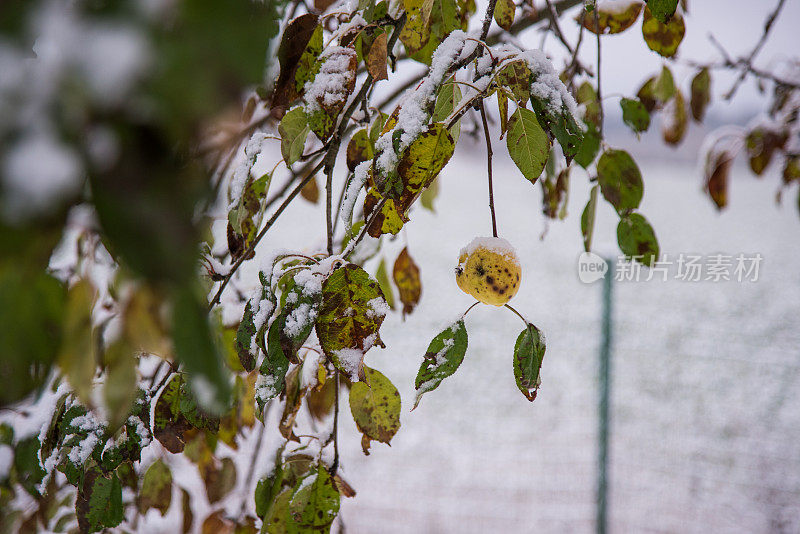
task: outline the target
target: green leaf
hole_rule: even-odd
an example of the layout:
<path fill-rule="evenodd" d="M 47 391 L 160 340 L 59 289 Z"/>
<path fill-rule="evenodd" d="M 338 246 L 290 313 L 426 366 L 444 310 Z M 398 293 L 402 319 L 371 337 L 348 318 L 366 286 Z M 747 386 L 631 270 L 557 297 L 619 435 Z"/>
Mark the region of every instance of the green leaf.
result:
<path fill-rule="evenodd" d="M 638 207 L 643 196 L 643 184 L 641 174 L 638 167 L 633 159 L 626 151 L 609 149 L 602 154 L 597 164 L 598 181 L 604 198 L 621 214 L 628 212 Z"/>
<path fill-rule="evenodd" d="M 18 441 L 14 449 L 14 465 L 19 482 L 28 493 L 36 497 L 40 495 L 36 487 L 43 479 L 45 472 L 40 465 L 39 456 L 40 443 L 37 435 Z"/>
<path fill-rule="evenodd" d="M 423 394 L 436 389 L 444 379 L 454 374 L 462 362 L 465 355 L 468 343 L 468 336 L 463 318 L 458 321 L 438 334 L 429 345 L 415 380 L 415 388 L 417 392 L 414 408 L 418 405 Z"/>
<path fill-rule="evenodd" d="M 592 241 L 595 222 L 598 193 L 598 186 L 596 185 L 592 187 L 589 200 L 584 209 L 581 216 L 581 231 L 583 238 L 584 248 L 586 252 L 590 252 Z"/>
<path fill-rule="evenodd" d="M 262 532 L 269 534 L 287 534 L 290 532 L 298 532 L 298 528 L 296 523 L 289 512 L 289 506 L 293 493 L 293 488 L 285 488 L 275 499 L 272 506 L 269 510 L 262 527 Z"/>
<path fill-rule="evenodd" d="M 541 382 L 540 371 L 546 348 L 544 336 L 537 327 L 529 323 L 526 328 L 520 333 L 515 344 L 514 351 L 513 366 L 516 383 L 518 388 L 529 401 L 535 400 Z"/>
<path fill-rule="evenodd" d="M 745 139 L 745 146 L 749 159 L 749 163 L 752 171 L 758 176 L 762 175 L 770 163 L 775 152 L 784 147 L 788 138 L 785 131 L 778 131 L 763 127 L 756 127 L 748 133 Z"/>
<path fill-rule="evenodd" d="M 260 297 L 252 298 L 246 304 L 242 320 L 239 325 L 236 335 L 235 344 L 239 361 L 246 372 L 251 372 L 255 367 L 255 356 L 257 352 L 252 345 L 253 341 L 266 353 L 265 341 L 264 336 L 269 319 L 276 307 L 276 297 L 272 292 L 268 280 L 261 288 Z M 255 319 L 259 312 L 262 314 L 258 318 L 261 327 L 257 331 Z"/>
<path fill-rule="evenodd" d="M 655 95 L 656 77 L 649 77 L 640 88 L 637 93 L 637 97 L 644 106 L 646 110 L 650 113 L 661 106 L 661 104 Z"/>
<path fill-rule="evenodd" d="M 177 290 L 173 306 L 172 332 L 176 355 L 185 368 L 189 376 L 189 382 L 201 406 L 210 412 L 218 414 L 224 413 L 230 401 L 231 390 L 230 375 L 223 363 L 224 359 L 219 350 L 217 340 L 213 337 L 204 300 L 190 285 Z"/>
<path fill-rule="evenodd" d="M 328 529 L 338 514 L 340 503 L 340 497 L 331 476 L 321 464 L 315 472 L 300 480 L 296 485 L 289 504 L 289 515 L 298 527 L 299 532 L 315 531 Z"/>
<path fill-rule="evenodd" d="M 432 117 L 432 122 L 445 122 L 455 109 L 462 97 L 462 93 L 458 83 L 453 82 L 449 82 L 441 85 L 438 92 Z M 460 135 L 460 119 L 449 129 L 454 144 L 457 143 Z"/>
<path fill-rule="evenodd" d="M 297 106 L 286 113 L 279 124 L 279 131 L 281 138 L 281 152 L 284 159 L 288 166 L 290 166 L 299 160 L 303 153 L 304 146 L 310 130 L 308 123 L 308 119 L 305 112 L 301 106 Z"/>
<path fill-rule="evenodd" d="M 637 100 L 633 100 L 629 98 L 624 98 L 619 101 L 619 104 L 622 109 L 622 120 L 636 133 L 647 131 L 650 126 L 650 115 L 647 111 L 642 103 Z"/>
<path fill-rule="evenodd" d="M 124 517 L 123 513 L 121 489 L 120 481 L 116 473 L 103 473 L 99 467 L 94 466 L 87 469 L 79 489 L 76 501 L 76 511 L 79 527 L 82 532 L 96 532 L 106 528 L 111 528 L 120 524 Z"/>
<path fill-rule="evenodd" d="M 627 256 L 647 266 L 652 266 L 654 262 L 658 260 L 659 250 L 658 242 L 653 229 L 647 220 L 641 215 L 637 213 L 631 213 L 621 218 L 617 228 L 617 237 L 620 250 Z"/>
<path fill-rule="evenodd" d="M 438 196 L 439 192 L 439 181 L 438 177 L 420 194 L 420 203 L 422 207 L 434 213 L 435 213 L 434 202 Z"/>
<path fill-rule="evenodd" d="M 708 68 L 703 68 L 693 78 L 691 84 L 690 106 L 693 118 L 698 122 L 702 122 L 708 105 L 710 101 L 711 85 L 711 80 Z"/>
<path fill-rule="evenodd" d="M 390 380 L 377 370 L 364 366 L 365 382 L 355 382 L 350 389 L 349 403 L 353 417 L 359 430 L 363 434 L 362 445 L 365 454 L 369 454 L 370 439 L 388 444 L 399 429 L 401 404 L 400 394 Z"/>
<path fill-rule="evenodd" d="M 595 127 L 590 124 L 575 156 L 575 160 L 579 165 L 585 169 L 589 167 L 594 161 L 599 151 L 601 138 L 599 133 Z"/>
<path fill-rule="evenodd" d="M 357 381 L 360 375 L 364 353 L 375 344 L 382 345 L 378 333 L 388 308 L 378 283 L 372 280 L 362 268 L 353 264 L 347 264 L 335 270 L 322 284 L 322 303 L 316 325 L 316 332 L 322 349 L 336 367 L 353 381 Z"/>
<path fill-rule="evenodd" d="M 509 154 L 514 162 L 527 180 L 534 184 L 541 174 L 547 161 L 550 148 L 550 140 L 540 125 L 535 113 L 519 106 L 509 119 L 506 141 Z"/>
<path fill-rule="evenodd" d="M 667 66 L 663 66 L 661 72 L 654 82 L 652 90 L 652 94 L 657 101 L 659 106 L 662 106 L 672 98 L 677 90 L 671 70 Z"/>
<path fill-rule="evenodd" d="M 3 354 L 0 369 L 0 407 L 15 402 L 43 384 L 58 353 L 61 341 L 62 325 L 65 316 L 66 290 L 60 282 L 51 276 L 40 271 L 28 271 L 25 264 L 11 264 L 0 265 L 0 345 Z"/>
<path fill-rule="evenodd" d="M 95 344 L 92 334 L 92 319 L 91 315 L 95 292 L 90 282 L 81 279 L 69 289 L 66 306 L 63 340 L 57 363 L 64 373 L 70 386 L 82 404 L 90 405 L 91 401 L 89 397 L 98 362 L 95 350 Z"/>
<path fill-rule="evenodd" d="M 166 514 L 171 504 L 172 490 L 172 474 L 170 469 L 161 459 L 157 459 L 146 471 L 142 481 L 142 486 L 138 498 L 138 506 L 140 513 L 144 514 L 149 508 L 154 508 L 160 511 L 162 516 Z"/>
<path fill-rule="evenodd" d="M 576 154 L 582 143 L 584 132 L 566 108 L 562 107 L 559 113 L 555 113 L 548 102 L 532 95 L 531 99 L 531 103 L 541 126 L 549 131 L 556 139 L 561 147 L 568 164 L 569 164 Z"/>
<path fill-rule="evenodd" d="M 578 88 L 576 95 L 576 102 L 585 106 L 584 120 L 587 124 L 595 127 L 595 129 L 599 129 L 601 117 L 600 108 L 596 91 L 589 81 L 584 81 Z"/>
<path fill-rule="evenodd" d="M 393 290 L 386 270 L 385 259 L 381 257 L 381 260 L 376 271 L 375 278 L 379 285 L 383 295 L 389 307 L 393 310 L 395 309 L 394 296 Z"/>
<path fill-rule="evenodd" d="M 644 12 L 642 28 L 643 37 L 648 47 L 663 57 L 672 58 L 676 53 L 678 48 L 684 37 L 686 28 L 682 15 L 678 13 L 671 17 L 667 23 L 663 23 L 653 16 L 649 8 L 646 7 Z"/>
<path fill-rule="evenodd" d="M 677 8 L 678 0 L 647 0 L 647 5 L 653 16 L 662 23 L 667 24 L 674 14 Z"/>
<path fill-rule="evenodd" d="M 626 98 L 622 98 L 620 102 L 623 115 L 623 120 L 633 131 L 637 133 L 645 131 L 649 128 L 650 122 L 650 115 L 645 107 L 640 101 Z"/>
<path fill-rule="evenodd" d="M 109 427 L 109 431 L 113 432 L 121 426 L 128 417 L 137 393 L 137 367 L 138 361 L 133 349 L 125 338 L 120 338 L 109 345 L 106 349 L 103 358 L 106 374 L 106 379 L 103 387 L 103 391 Z"/>
<path fill-rule="evenodd" d="M 349 171 L 353 172 L 358 164 L 367 161 L 372 160 L 374 156 L 373 144 L 370 140 L 366 128 L 362 128 L 354 133 L 349 142 L 346 151 L 346 161 Z"/>

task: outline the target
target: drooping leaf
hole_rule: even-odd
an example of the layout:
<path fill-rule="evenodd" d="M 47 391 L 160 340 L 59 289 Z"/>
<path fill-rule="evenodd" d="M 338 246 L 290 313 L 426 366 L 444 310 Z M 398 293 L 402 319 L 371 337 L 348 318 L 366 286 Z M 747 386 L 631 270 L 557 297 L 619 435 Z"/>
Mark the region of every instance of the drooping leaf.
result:
<path fill-rule="evenodd" d="M 652 111 L 660 107 L 660 103 L 655 94 L 656 77 L 651 77 L 647 80 L 646 80 L 637 92 L 637 97 L 643 105 L 648 113 L 652 113 Z"/>
<path fill-rule="evenodd" d="M 212 333 L 204 303 L 204 298 L 198 294 L 194 287 L 181 287 L 176 293 L 173 308 L 172 332 L 176 355 L 185 368 L 189 376 L 189 382 L 201 406 L 208 411 L 219 414 L 225 410 L 230 399 L 231 387 L 228 371 L 224 366 L 222 357 L 218 349 L 218 344 Z"/>
<path fill-rule="evenodd" d="M 351 388 L 349 399 L 350 406 L 353 417 L 359 430 L 363 434 L 362 445 L 365 454 L 369 454 L 368 449 L 371 440 L 389 443 L 400 427 L 400 419 L 401 401 L 399 393 L 390 380 L 377 370 L 364 366 L 365 382 L 355 382 Z"/>
<path fill-rule="evenodd" d="M 324 466 L 320 465 L 317 470 L 298 482 L 292 494 L 289 504 L 289 517 L 296 524 L 299 532 L 322 531 L 327 531 L 338 514 L 340 503 L 340 497 L 332 478 Z"/>
<path fill-rule="evenodd" d="M 581 230 L 583 238 L 584 248 L 586 252 L 590 252 L 591 248 L 595 221 L 598 195 L 598 186 L 596 185 L 591 188 L 590 197 L 581 215 Z"/>
<path fill-rule="evenodd" d="M 98 363 L 95 348 L 95 341 L 93 337 L 92 319 L 91 315 L 95 292 L 90 282 L 81 279 L 69 289 L 66 306 L 63 340 L 58 358 L 58 364 L 64 373 L 72 389 L 83 405 L 91 406 L 90 394 L 94 377 Z"/>
<path fill-rule="evenodd" d="M 784 164 L 784 167 L 782 172 L 783 184 L 787 185 L 795 181 L 800 181 L 800 157 L 795 156 L 793 157 L 787 157 Z"/>
<path fill-rule="evenodd" d="M 399 181 L 394 184 L 390 184 L 386 196 L 394 200 L 396 209 L 401 213 L 405 214 L 424 189 L 428 187 L 447 163 L 453 154 L 455 145 L 453 138 L 448 130 L 440 123 L 434 123 L 407 147 L 400 156 L 397 168 Z"/>
<path fill-rule="evenodd" d="M 138 498 L 138 506 L 140 513 L 144 514 L 149 508 L 155 508 L 159 510 L 162 516 L 166 514 L 171 504 L 172 490 L 172 474 L 170 468 L 160 458 L 148 467 L 142 480 L 142 486 Z"/>
<path fill-rule="evenodd" d="M 452 82 L 445 83 L 439 88 L 432 117 L 432 121 L 437 122 L 445 122 L 448 117 L 452 114 L 462 97 L 462 93 L 458 83 Z M 460 135 L 460 126 L 461 122 L 460 119 L 449 129 L 454 144 L 457 143 Z"/>
<path fill-rule="evenodd" d="M 587 124 L 593 125 L 596 129 L 600 127 L 600 120 L 601 118 L 600 107 L 595 89 L 588 81 L 584 81 L 578 88 L 576 94 L 576 100 L 578 104 L 581 104 L 585 107 L 584 120 Z"/>
<path fill-rule="evenodd" d="M 576 121 L 569 110 L 564 106 L 556 113 L 551 103 L 532 94 L 530 101 L 541 127 L 549 132 L 558 142 L 560 146 L 568 164 L 572 161 L 582 144 L 584 135 L 584 130 Z"/>
<path fill-rule="evenodd" d="M 398 288 L 400 299 L 403 304 L 403 316 L 411 313 L 420 300 L 421 292 L 421 287 L 420 270 L 408 252 L 408 247 L 405 247 L 398 256 L 394 264 L 393 271 L 393 279 Z"/>
<path fill-rule="evenodd" d="M 378 283 L 372 280 L 362 268 L 353 264 L 347 264 L 335 270 L 322 284 L 322 302 L 316 325 L 316 332 L 322 349 L 336 367 L 353 381 L 357 381 L 360 375 L 364 353 L 375 344 L 381 344 L 378 332 L 388 309 Z"/>
<path fill-rule="evenodd" d="M 504 91 L 499 90 L 496 91 L 499 115 L 500 115 L 500 140 L 504 137 L 507 131 L 508 125 L 508 97 Z"/>
<path fill-rule="evenodd" d="M 752 171 L 758 176 L 762 175 L 765 170 L 771 161 L 775 151 L 781 148 L 785 145 L 787 138 L 787 134 L 782 131 L 778 131 L 762 127 L 756 127 L 748 133 L 745 139 L 745 146 L 749 159 L 749 163 Z"/>
<path fill-rule="evenodd" d="M 601 3 L 591 14 L 579 14 L 575 19 L 580 23 L 588 30 L 596 34 L 614 34 L 619 33 L 625 30 L 635 23 L 642 9 L 642 2 L 637 0 Z"/>
<path fill-rule="evenodd" d="M 301 190 L 300 194 L 302 198 L 309 202 L 313 204 L 317 204 L 319 200 L 320 193 L 316 178 L 312 178 Z"/>
<path fill-rule="evenodd" d="M 284 161 L 290 166 L 299 160 L 303 153 L 303 151 L 310 129 L 307 116 L 302 106 L 297 106 L 288 111 L 282 118 L 278 128 L 281 138 L 281 151 Z"/>
<path fill-rule="evenodd" d="M 677 90 L 671 70 L 666 65 L 662 67 L 661 72 L 654 82 L 652 88 L 652 96 L 656 99 L 658 108 L 662 107 L 665 104 L 673 97 Z"/>
<path fill-rule="evenodd" d="M 204 472 L 204 480 L 209 503 L 213 504 L 219 501 L 223 498 L 235 487 L 237 475 L 235 465 L 233 461 L 229 456 L 221 459 L 220 465 L 214 465 L 209 469 Z"/>
<path fill-rule="evenodd" d="M 541 174 L 547 161 L 550 148 L 550 141 L 540 125 L 535 114 L 529 110 L 519 107 L 509 119 L 506 141 L 509 154 L 514 162 L 527 180 L 534 184 Z"/>
<path fill-rule="evenodd" d="M 387 43 L 388 33 L 382 32 L 377 35 L 370 47 L 367 59 L 367 67 L 369 73 L 375 81 L 388 79 L 387 68 Z"/>
<path fill-rule="evenodd" d="M 646 219 L 640 213 L 631 213 L 622 217 L 617 228 L 617 238 L 620 249 L 625 255 L 647 266 L 652 266 L 654 262 L 658 260 L 659 254 L 659 248 L 656 236 L 652 227 Z"/>
<path fill-rule="evenodd" d="M 106 412 L 109 424 L 109 430 L 113 432 L 127 419 L 137 392 L 137 357 L 127 340 L 123 337 L 109 344 L 106 348 L 103 358 L 106 374 L 106 378 L 103 389 Z"/>
<path fill-rule="evenodd" d="M 299 442 L 299 438 L 293 432 L 294 423 L 301 406 L 302 401 L 307 389 L 301 385 L 300 374 L 302 366 L 297 365 L 286 375 L 285 388 L 285 399 L 284 408 L 279 425 L 279 430 L 281 434 L 285 439 Z"/>
<path fill-rule="evenodd" d="M 556 175 L 546 174 L 544 179 L 539 181 L 542 187 L 543 193 L 542 201 L 543 205 L 543 214 L 550 219 L 565 218 L 566 214 L 566 207 L 568 199 L 569 181 L 569 167 L 563 169 Z"/>
<path fill-rule="evenodd" d="M 688 126 L 688 119 L 685 100 L 681 91 L 677 89 L 672 99 L 666 106 L 663 111 L 662 136 L 666 143 L 672 145 L 677 145 L 683 140 Z"/>
<path fill-rule="evenodd" d="M 360 129 L 354 133 L 349 142 L 346 151 L 346 161 L 349 171 L 353 172 L 358 164 L 367 161 L 372 160 L 374 155 L 373 145 L 369 138 L 366 129 Z"/>
<path fill-rule="evenodd" d="M 381 257 L 381 260 L 376 271 L 375 278 L 379 285 L 385 300 L 386 300 L 388 306 L 393 310 L 395 309 L 393 288 L 390 283 L 385 264 L 385 259 Z"/>
<path fill-rule="evenodd" d="M 79 489 L 76 501 L 76 511 L 79 527 L 82 532 L 97 532 L 105 528 L 112 528 L 120 524 L 124 518 L 123 513 L 121 487 L 120 481 L 116 473 L 103 473 L 99 467 L 94 466 L 87 469 Z"/>
<path fill-rule="evenodd" d="M 668 23 L 675 12 L 678 4 L 678 0 L 647 0 L 647 5 L 654 17 L 664 24 Z"/>
<path fill-rule="evenodd" d="M 527 399 L 532 402 L 536 397 L 538 389 L 541 383 L 540 371 L 546 348 L 544 336 L 537 327 L 529 323 L 517 338 L 514 349 L 513 366 L 516 383 L 518 388 Z"/>
<path fill-rule="evenodd" d="M 418 405 L 423 394 L 436 389 L 444 379 L 454 374 L 462 362 L 467 349 L 468 339 L 467 332 L 463 318 L 458 321 L 438 334 L 429 345 L 415 380 L 415 388 L 417 392 L 414 408 Z"/>
<path fill-rule="evenodd" d="M 702 122 L 708 105 L 710 101 L 711 85 L 711 80 L 708 68 L 703 68 L 693 78 L 691 84 L 690 106 L 693 119 L 698 122 Z"/>
<path fill-rule="evenodd" d="M 424 208 L 435 214 L 434 202 L 438 196 L 439 192 L 439 179 L 437 178 L 421 193 L 420 198 L 420 205 Z"/>
<path fill-rule="evenodd" d="M 191 428 L 191 424 L 181 412 L 180 407 L 180 401 L 183 379 L 178 375 L 174 375 L 162 390 L 161 394 L 155 401 L 153 435 L 169 452 L 176 453 L 183 452 L 185 445 L 185 434 Z"/>
<path fill-rule="evenodd" d="M 705 165 L 705 190 L 716 206 L 719 211 L 727 205 L 727 192 L 730 173 L 730 169 L 734 159 L 734 155 L 726 151 L 717 151 L 711 150 L 707 156 L 708 160 Z"/>
<path fill-rule="evenodd" d="M 594 162 L 600 147 L 600 134 L 594 126 L 590 125 L 587 130 L 576 154 L 575 155 L 575 162 L 585 169 L 589 167 Z"/>
<path fill-rule="evenodd" d="M 649 128 L 650 122 L 650 116 L 644 105 L 640 101 L 626 98 L 622 98 L 620 104 L 623 114 L 623 120 L 633 131 L 637 133 L 645 131 Z"/>
<path fill-rule="evenodd" d="M 284 31 L 278 51 L 278 58 L 280 65 L 280 73 L 275 85 L 275 89 L 273 97 L 273 106 L 286 106 L 302 95 L 306 81 L 310 78 L 315 60 L 322 50 L 323 44 L 323 32 L 317 16 L 312 14 L 305 14 L 296 18 L 289 23 Z"/>
<path fill-rule="evenodd" d="M 686 28 L 683 17 L 679 12 L 672 16 L 667 23 L 663 23 L 653 16 L 649 8 L 647 6 L 644 11 L 642 29 L 644 40 L 649 48 L 664 57 L 671 58 L 677 53 L 678 48 L 684 37 Z"/>
<path fill-rule="evenodd" d="M 0 407 L 17 401 L 43 384 L 59 352 L 67 293 L 63 285 L 53 277 L 41 271 L 29 271 L 24 264 L 13 263 L 0 265 L 0 345 L 3 355 L 0 367 Z"/>
<path fill-rule="evenodd" d="M 516 7 L 513 0 L 497 0 L 494 12 L 494 18 L 498 25 L 506 31 L 510 30 L 511 26 L 513 25 Z"/>
<path fill-rule="evenodd" d="M 640 204 L 643 194 L 643 184 L 641 174 L 638 167 L 633 159 L 626 151 L 610 149 L 603 153 L 597 163 L 598 182 L 604 198 L 621 214 L 636 209 Z"/>

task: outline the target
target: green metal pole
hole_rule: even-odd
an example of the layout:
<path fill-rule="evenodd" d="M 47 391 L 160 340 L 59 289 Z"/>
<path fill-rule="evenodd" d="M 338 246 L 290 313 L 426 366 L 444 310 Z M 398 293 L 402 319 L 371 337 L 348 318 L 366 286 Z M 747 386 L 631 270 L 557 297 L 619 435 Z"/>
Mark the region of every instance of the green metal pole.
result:
<path fill-rule="evenodd" d="M 608 523 L 607 511 L 608 507 L 608 460 L 610 412 L 609 408 L 610 388 L 610 354 L 612 339 L 612 286 L 614 271 L 611 259 L 605 259 L 608 267 L 603 283 L 602 322 L 602 336 L 600 348 L 599 383 L 599 437 L 598 460 L 597 502 L 596 533 L 601 534 L 606 534 Z"/>

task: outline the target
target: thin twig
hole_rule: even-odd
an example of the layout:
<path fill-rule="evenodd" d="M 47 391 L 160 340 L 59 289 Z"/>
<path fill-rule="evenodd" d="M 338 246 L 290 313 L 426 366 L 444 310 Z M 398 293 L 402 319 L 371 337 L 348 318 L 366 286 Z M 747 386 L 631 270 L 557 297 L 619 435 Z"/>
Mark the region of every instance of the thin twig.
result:
<path fill-rule="evenodd" d="M 599 111 L 599 132 L 601 139 L 603 135 L 604 111 L 602 99 L 601 78 L 601 32 L 597 31 L 596 36 L 597 54 L 596 58 L 597 66 L 597 96 Z M 598 10 L 594 10 L 595 27 L 599 29 Z"/>
<path fill-rule="evenodd" d="M 526 325 L 526 326 L 530 325 L 530 322 L 519 312 L 514 308 L 508 304 L 506 304 L 503 306 L 510 310 L 520 318 Z"/>
<path fill-rule="evenodd" d="M 244 261 L 247 258 L 267 232 L 274 224 L 285 209 L 322 167 L 325 160 L 323 160 L 310 172 L 308 176 L 299 183 L 282 203 L 255 238 L 246 252 L 241 255 L 231 267 L 231 269 L 222 281 L 217 292 L 209 304 L 210 311 L 219 301 L 224 290 L 230 281 L 233 275 Z"/>
<path fill-rule="evenodd" d="M 488 175 L 489 206 L 492 223 L 493 236 L 498 238 L 494 201 L 493 186 L 492 163 L 492 158 L 493 154 L 488 125 L 487 122 L 485 108 L 483 101 L 481 100 L 479 108 L 480 113 L 484 130 L 487 149 Z"/>
<path fill-rule="evenodd" d="M 331 474 L 336 474 L 339 466 L 338 432 L 339 402 L 339 391 L 340 387 L 339 376 L 339 371 L 335 370 L 335 386 L 334 409 L 333 435 L 334 457 L 331 469 Z"/>
<path fill-rule="evenodd" d="M 485 41 L 489 31 L 495 8 L 497 0 L 489 0 L 489 1 L 483 22 L 482 29 L 480 37 L 480 41 Z"/>
<path fill-rule="evenodd" d="M 736 80 L 730 90 L 722 97 L 726 100 L 730 100 L 734 95 L 752 67 L 752 63 L 766 42 L 773 25 L 785 3 L 785 0 L 778 0 L 778 4 L 768 18 L 765 24 L 762 36 L 757 43 L 748 56 L 738 63 L 742 64 L 743 69 L 740 75 Z"/>
<path fill-rule="evenodd" d="M 551 27 L 559 40 L 565 47 L 570 54 L 574 56 L 575 52 L 566 39 L 562 31 L 558 22 L 559 16 L 555 8 L 550 0 L 545 0 L 550 15 Z"/>

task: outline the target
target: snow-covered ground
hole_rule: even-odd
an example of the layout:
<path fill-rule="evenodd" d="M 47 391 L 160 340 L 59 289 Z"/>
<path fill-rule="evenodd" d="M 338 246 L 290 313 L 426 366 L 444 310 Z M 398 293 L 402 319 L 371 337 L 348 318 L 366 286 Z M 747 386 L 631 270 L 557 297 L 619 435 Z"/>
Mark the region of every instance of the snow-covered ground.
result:
<path fill-rule="evenodd" d="M 523 286 L 512 304 L 547 333 L 547 348 L 539 397 L 532 405 L 515 389 L 510 354 L 522 324 L 508 310 L 480 307 L 468 315 L 469 348 L 463 366 L 410 412 L 414 378 L 429 340 L 472 301 L 456 287 L 453 271 L 459 248 L 475 236 L 489 233 L 483 149 L 465 137 L 443 175 L 435 215 L 417 208 L 405 233 L 382 251 L 391 263 L 406 241 L 422 272 L 423 302 L 405 322 L 395 313 L 386 319 L 381 335 L 388 348 L 369 352 L 365 362 L 383 371 L 400 389 L 403 399 L 402 426 L 390 447 L 375 443 L 368 458 L 361 453 L 358 434 L 345 405 L 342 446 L 344 477 L 358 490 L 357 498 L 344 502 L 342 517 L 348 533 L 501 532 L 588 532 L 593 531 L 597 448 L 597 355 L 600 338 L 601 284 L 583 285 L 577 278 L 577 258 L 581 250 L 579 219 L 588 191 L 585 174 L 573 173 L 568 220 L 551 224 L 546 238 L 541 241 L 540 188 L 526 182 L 506 157 L 504 147 L 496 147 L 495 185 L 499 232 L 516 246 L 523 264 Z M 797 239 L 800 223 L 794 195 L 775 206 L 776 174 L 757 180 L 744 168 L 734 168 L 728 210 L 719 215 L 701 192 L 698 170 L 682 162 L 641 162 L 646 187 L 642 209 L 655 228 L 664 254 L 762 254 L 758 282 L 621 281 L 614 286 L 612 449 L 610 464 L 610 525 L 613 532 L 797 532 L 800 527 L 800 318 L 800 252 Z M 600 250 L 615 252 L 616 215 L 604 202 L 595 231 Z M 303 232 L 292 221 L 304 220 L 303 207 L 276 229 L 282 241 Z"/>

